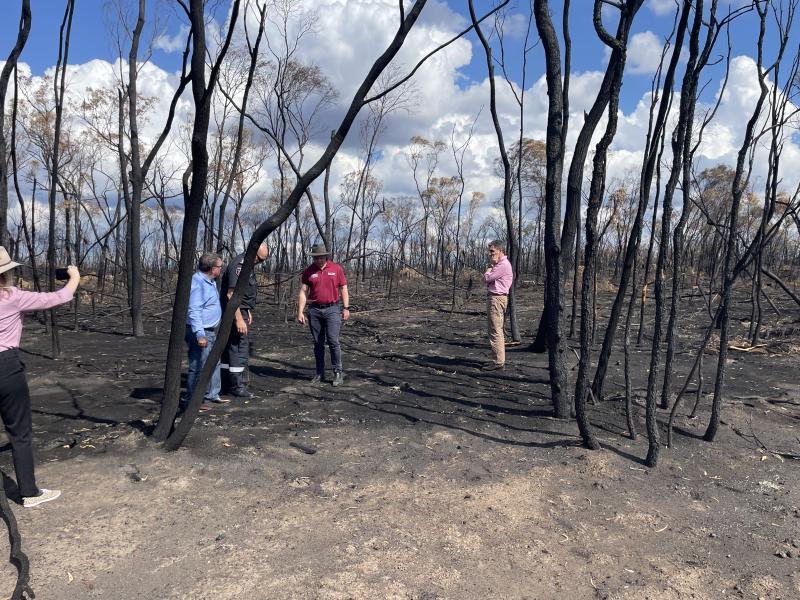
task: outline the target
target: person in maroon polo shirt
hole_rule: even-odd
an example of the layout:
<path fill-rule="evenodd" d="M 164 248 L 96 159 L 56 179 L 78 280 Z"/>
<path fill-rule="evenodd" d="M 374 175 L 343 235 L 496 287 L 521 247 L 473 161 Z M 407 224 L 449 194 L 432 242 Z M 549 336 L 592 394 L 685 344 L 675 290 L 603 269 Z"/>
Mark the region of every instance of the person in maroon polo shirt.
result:
<path fill-rule="evenodd" d="M 312 264 L 302 273 L 301 284 L 297 301 L 298 307 L 297 322 L 304 326 L 306 322 L 305 308 L 308 302 L 308 320 L 313 338 L 316 372 L 311 382 L 316 383 L 323 381 L 325 370 L 325 344 L 329 347 L 334 375 L 333 386 L 340 386 L 344 382 L 342 366 L 341 346 L 339 336 L 343 320 L 348 320 L 350 315 L 347 281 L 342 266 L 328 259 L 328 251 L 324 244 L 316 244 L 311 247 Z M 338 303 L 341 295 L 343 305 L 341 310 Z"/>

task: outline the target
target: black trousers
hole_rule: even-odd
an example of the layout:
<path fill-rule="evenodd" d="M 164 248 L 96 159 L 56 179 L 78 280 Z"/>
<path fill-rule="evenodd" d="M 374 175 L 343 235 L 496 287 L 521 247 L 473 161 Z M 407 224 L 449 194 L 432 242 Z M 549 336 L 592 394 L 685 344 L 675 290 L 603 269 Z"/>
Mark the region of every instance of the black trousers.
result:
<path fill-rule="evenodd" d="M 30 395 L 25 373 L 25 367 L 20 359 L 18 350 L 15 348 L 0 352 L 0 416 L 10 439 L 13 461 L 20 495 L 24 497 L 37 495 L 39 491 L 35 482 L 32 443 L 32 421 Z"/>
<path fill-rule="evenodd" d="M 250 353 L 250 343 L 249 332 L 245 335 L 241 335 L 238 331 L 234 322 L 229 338 L 222 356 L 221 368 L 228 371 L 231 375 L 244 377 L 247 369 Z M 250 309 L 240 309 L 245 322 L 249 321 Z"/>

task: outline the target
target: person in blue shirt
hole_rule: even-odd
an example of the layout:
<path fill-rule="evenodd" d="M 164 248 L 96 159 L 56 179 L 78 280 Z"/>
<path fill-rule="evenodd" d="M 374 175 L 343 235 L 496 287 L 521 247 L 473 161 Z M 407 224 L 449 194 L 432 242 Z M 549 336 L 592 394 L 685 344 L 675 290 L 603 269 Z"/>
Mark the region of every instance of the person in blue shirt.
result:
<path fill-rule="evenodd" d="M 214 253 L 205 253 L 199 258 L 198 271 L 192 276 L 185 339 L 188 346 L 189 367 L 185 394 L 182 400 L 184 406 L 189 403 L 201 371 L 216 339 L 217 330 L 222 314 L 219 296 L 215 281 L 220 275 L 223 265 L 221 257 Z M 219 397 L 221 385 L 220 374 L 220 366 L 218 361 L 204 396 L 204 403 L 223 403 L 228 401 Z"/>

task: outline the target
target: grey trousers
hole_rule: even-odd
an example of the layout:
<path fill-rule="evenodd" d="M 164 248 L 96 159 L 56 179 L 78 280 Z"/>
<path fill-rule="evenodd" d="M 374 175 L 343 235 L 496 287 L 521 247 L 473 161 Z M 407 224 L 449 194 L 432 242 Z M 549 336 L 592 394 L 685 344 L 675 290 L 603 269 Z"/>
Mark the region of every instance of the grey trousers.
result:
<path fill-rule="evenodd" d="M 325 344 L 329 347 L 333 371 L 342 371 L 341 345 L 339 340 L 339 336 L 342 324 L 342 311 L 338 304 L 323 308 L 319 308 L 312 305 L 308 310 L 309 323 L 314 342 L 314 351 L 317 375 L 324 375 L 325 369 Z"/>

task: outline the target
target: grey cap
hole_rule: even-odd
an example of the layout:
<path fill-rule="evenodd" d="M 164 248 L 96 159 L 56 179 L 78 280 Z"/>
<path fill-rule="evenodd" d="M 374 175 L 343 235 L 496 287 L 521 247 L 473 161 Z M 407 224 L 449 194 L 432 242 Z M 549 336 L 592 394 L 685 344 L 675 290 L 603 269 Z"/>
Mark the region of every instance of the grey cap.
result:
<path fill-rule="evenodd" d="M 316 244 L 312 245 L 310 254 L 312 257 L 321 256 L 326 256 L 329 254 L 327 249 L 324 244 Z"/>

